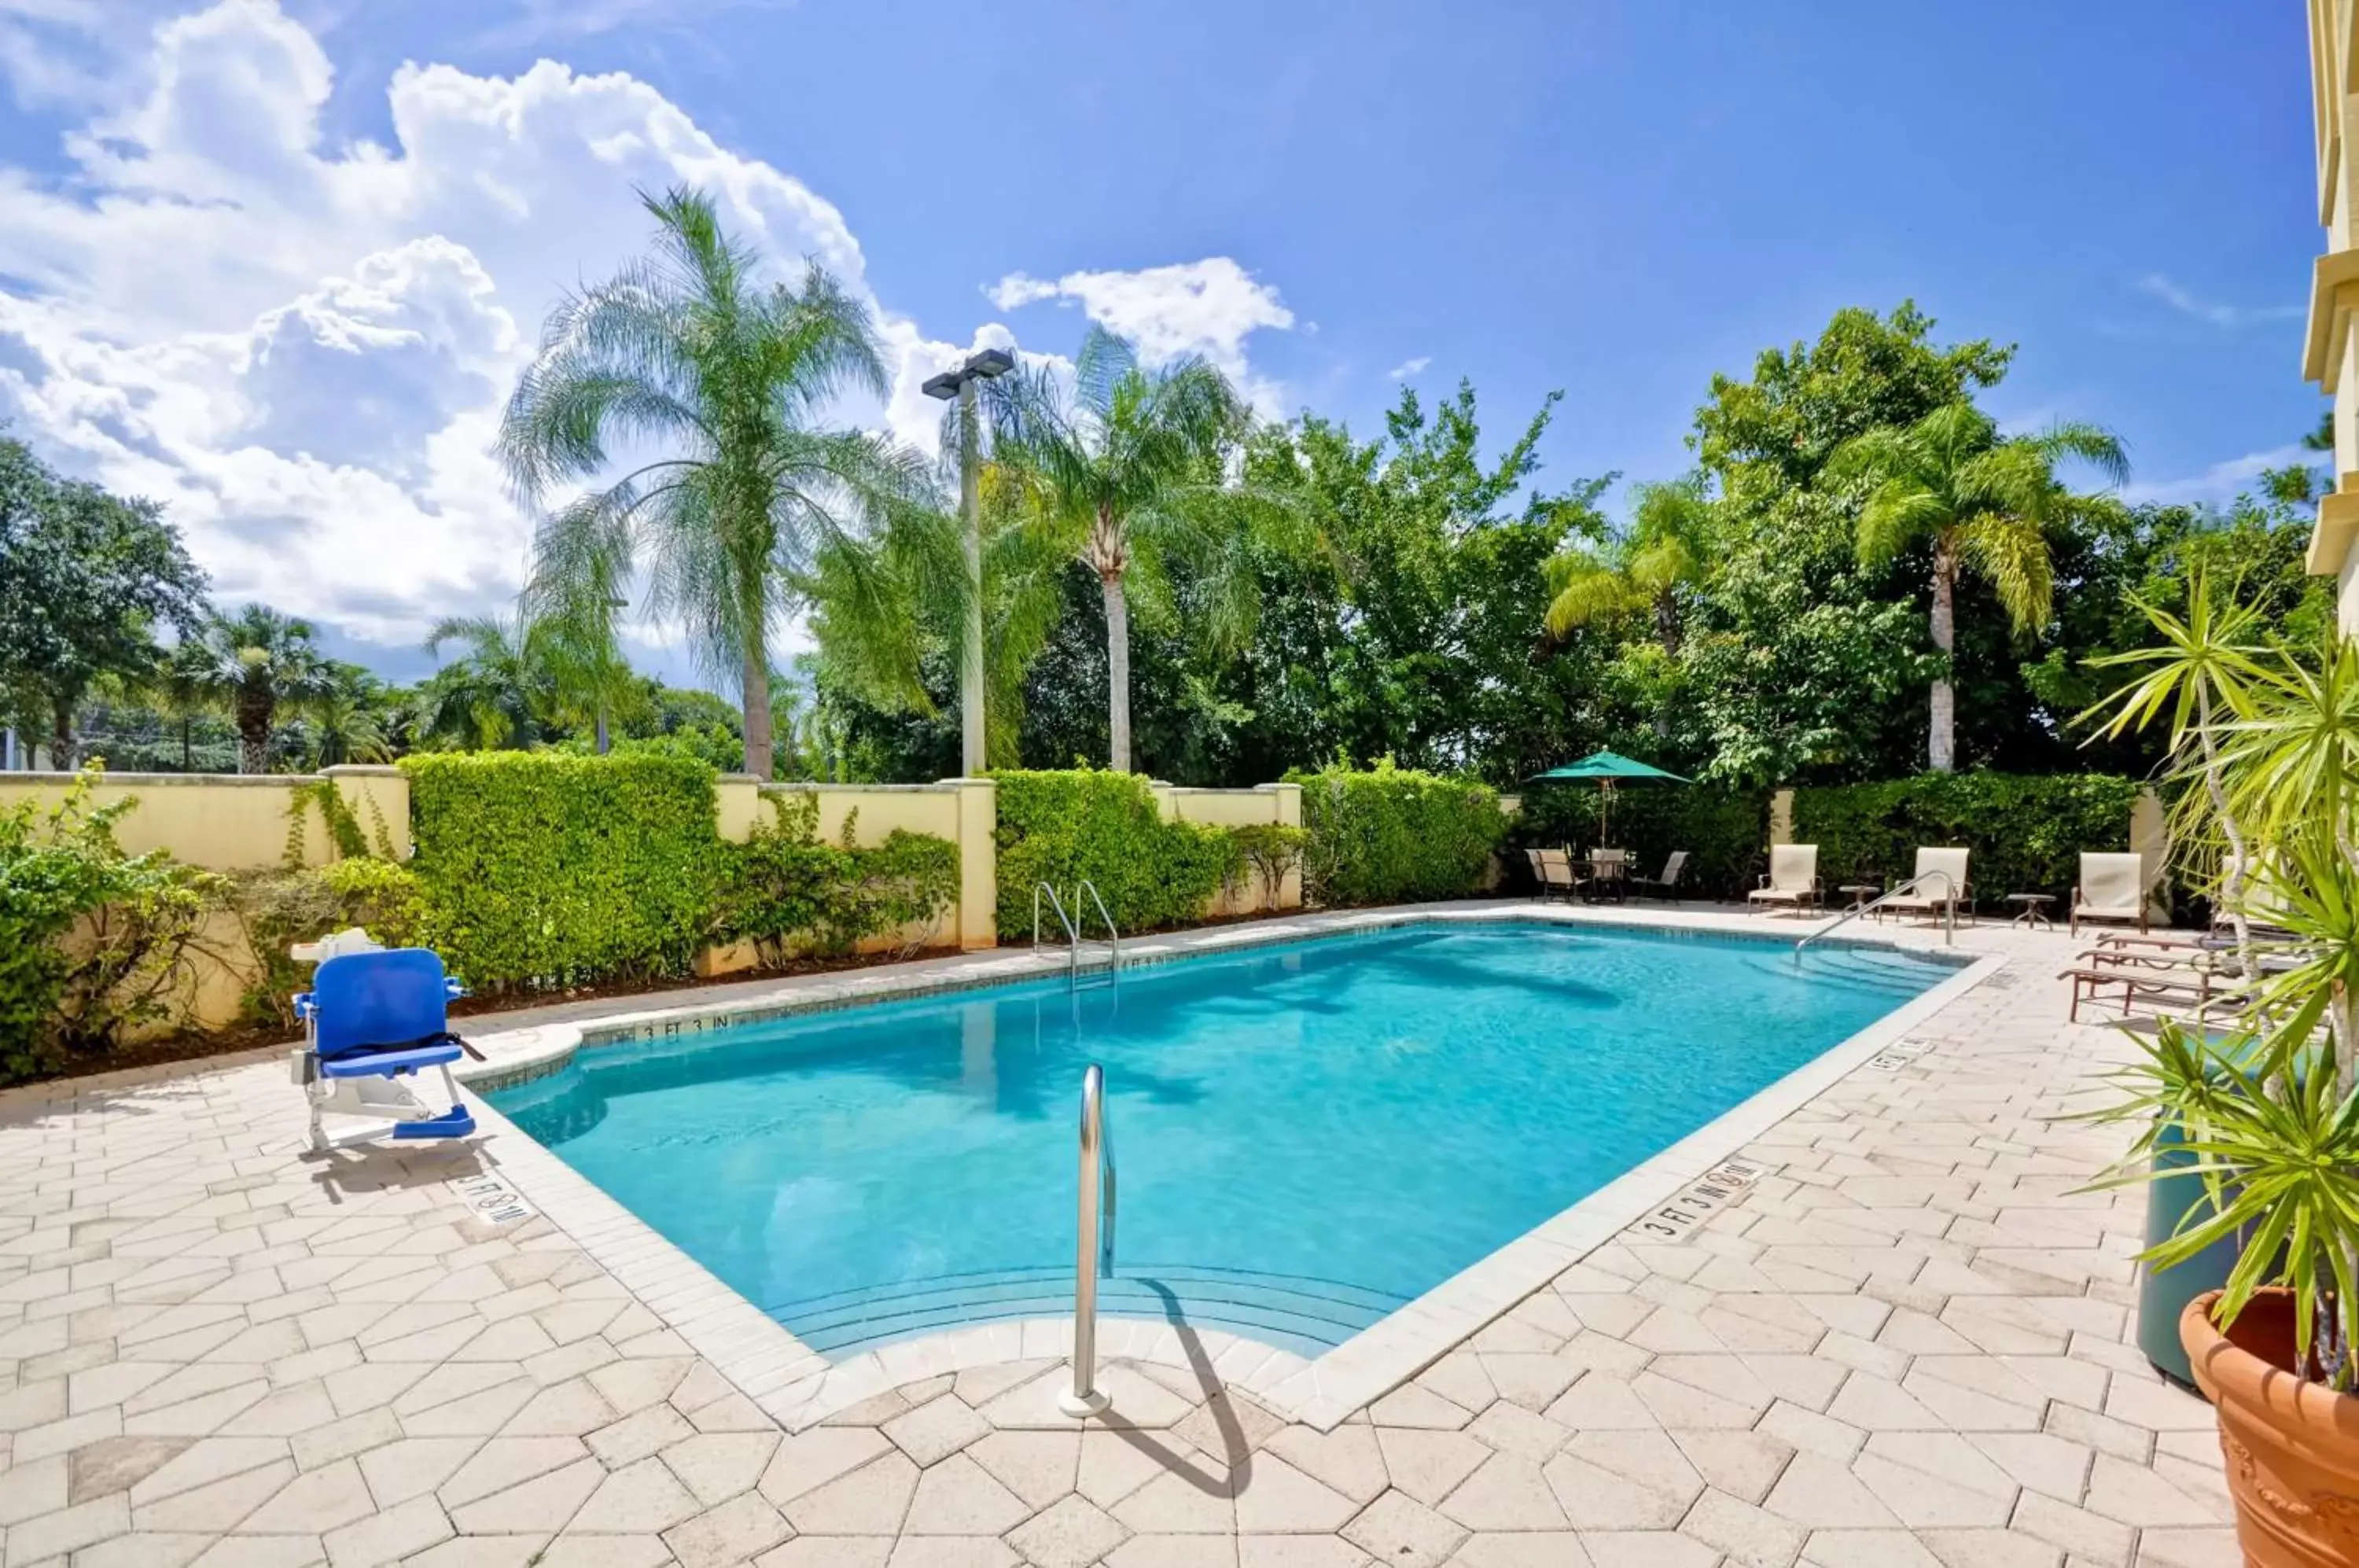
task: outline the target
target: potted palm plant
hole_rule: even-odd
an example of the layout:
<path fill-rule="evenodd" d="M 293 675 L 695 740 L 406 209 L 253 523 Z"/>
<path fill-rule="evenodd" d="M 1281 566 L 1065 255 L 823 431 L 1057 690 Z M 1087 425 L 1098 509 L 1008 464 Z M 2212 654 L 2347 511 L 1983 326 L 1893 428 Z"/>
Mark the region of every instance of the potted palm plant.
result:
<path fill-rule="evenodd" d="M 2226 848 L 2214 901 L 2230 919 L 2236 1013 L 2221 1029 L 2166 1023 L 2143 1042 L 2142 1059 L 2112 1078 L 2117 1095 L 2093 1119 L 2139 1121 L 2147 1130 L 2100 1185 L 2197 1178 L 2201 1192 L 2141 1257 L 2156 1271 L 2234 1255 L 2223 1281 L 2187 1303 L 2178 1327 L 2196 1383 L 2216 1404 L 2225 1468 L 2246 1562 L 2268 1567 L 2359 1563 L 2359 652 L 2337 638 L 2315 657 L 2249 641 L 2257 619 L 2239 608 L 2213 616 L 2208 589 L 2198 580 L 2189 616 L 2174 623 L 2149 609 L 2169 647 L 2146 657 L 2155 669 L 2116 698 L 2116 723 L 2172 716 L 2182 842 Z M 2176 1165 L 2154 1158 L 2168 1128 L 2180 1148 Z"/>

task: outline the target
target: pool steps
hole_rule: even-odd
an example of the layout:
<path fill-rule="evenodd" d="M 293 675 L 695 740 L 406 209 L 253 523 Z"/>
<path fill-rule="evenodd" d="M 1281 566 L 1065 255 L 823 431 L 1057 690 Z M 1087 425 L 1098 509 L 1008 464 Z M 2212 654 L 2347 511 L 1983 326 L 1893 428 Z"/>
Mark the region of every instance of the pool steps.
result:
<path fill-rule="evenodd" d="M 1224 1329 L 1311 1356 L 1341 1344 L 1406 1303 L 1408 1298 L 1340 1281 L 1259 1272 L 1137 1261 L 1099 1279 L 1098 1308 L 1103 1315 L 1170 1321 L 1176 1312 L 1193 1326 Z M 836 1358 L 900 1339 L 981 1323 L 1060 1315 L 1071 1312 L 1075 1277 L 1071 1268 L 1044 1267 L 951 1276 L 860 1289 L 765 1306 L 765 1311 L 813 1349 Z"/>

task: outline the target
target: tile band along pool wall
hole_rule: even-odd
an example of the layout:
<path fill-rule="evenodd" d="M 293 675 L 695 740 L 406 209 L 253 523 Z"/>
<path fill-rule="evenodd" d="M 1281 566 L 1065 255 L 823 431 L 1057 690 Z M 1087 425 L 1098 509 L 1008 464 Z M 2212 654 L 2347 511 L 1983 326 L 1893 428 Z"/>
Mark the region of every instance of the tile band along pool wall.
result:
<path fill-rule="evenodd" d="M 1788 942 L 1530 923 L 1451 921 L 1271 946 L 1160 964 L 1077 993 L 1059 980 L 874 1005 L 584 1051 L 562 1072 L 491 1095 L 520 1127 L 813 1347 L 834 1355 L 952 1326 L 1071 1310 L 1075 1094 L 1085 1062 L 1103 1062 L 1121 1171 L 1120 1248 L 1101 1311 L 1218 1326 L 1310 1356 L 1335 1345 L 1951 975 L 1952 965 L 1883 947 L 1816 946 L 1798 964 Z"/>

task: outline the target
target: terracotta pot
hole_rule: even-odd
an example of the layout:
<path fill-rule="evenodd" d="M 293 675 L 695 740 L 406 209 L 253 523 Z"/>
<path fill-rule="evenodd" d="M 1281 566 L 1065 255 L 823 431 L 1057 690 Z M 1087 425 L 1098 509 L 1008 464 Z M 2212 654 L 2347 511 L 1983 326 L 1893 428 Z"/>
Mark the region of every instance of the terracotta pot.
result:
<path fill-rule="evenodd" d="M 2199 1386 L 2215 1405 L 2226 1477 L 2236 1507 L 2238 1540 L 2250 1568 L 2346 1568 L 2359 1562 L 2359 1400 L 2295 1377 L 2294 1303 L 2290 1292 L 2270 1290 L 2257 1292 L 2226 1334 L 2213 1326 L 2209 1313 L 2220 1292 L 2209 1292 L 2190 1302 L 2180 1319 L 2180 1334 Z"/>

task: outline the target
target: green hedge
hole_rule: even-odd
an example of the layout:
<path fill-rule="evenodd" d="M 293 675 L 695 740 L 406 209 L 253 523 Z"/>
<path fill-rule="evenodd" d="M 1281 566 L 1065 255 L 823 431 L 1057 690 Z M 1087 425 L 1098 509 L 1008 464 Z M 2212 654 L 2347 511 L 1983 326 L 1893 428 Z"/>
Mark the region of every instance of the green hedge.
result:
<path fill-rule="evenodd" d="M 2081 852 L 2126 850 L 2131 810 L 2141 787 L 2135 779 L 2105 775 L 2019 776 L 1967 771 L 1866 784 L 1796 789 L 1794 807 L 1794 840 L 1819 845 L 1818 873 L 1830 887 L 1845 880 L 1877 880 L 1886 886 L 1910 874 L 1919 846 L 1962 845 L 1971 849 L 1970 876 L 1983 908 L 1997 910 L 2009 892 L 2047 892 L 2063 899 L 2076 882 Z"/>
<path fill-rule="evenodd" d="M 1421 901 L 1462 897 L 1478 890 L 1509 825 L 1495 790 L 1480 783 L 1401 769 L 1386 761 L 1364 772 L 1332 767 L 1315 772 L 1294 771 L 1287 779 L 1301 787 L 1304 824 L 1310 835 L 1302 866 L 1307 898 L 1325 906 Z"/>
<path fill-rule="evenodd" d="M 1210 897 L 1241 874 L 1245 855 L 1235 836 L 1223 829 L 1161 819 L 1145 777 L 1096 769 L 998 771 L 991 775 L 996 782 L 997 917 L 999 934 L 1006 940 L 1030 937 L 1034 887 L 1046 881 L 1069 899 L 1080 879 L 1092 880 L 1123 933 L 1196 922 Z"/>
<path fill-rule="evenodd" d="M 1767 860 L 1768 794 L 1667 783 L 1641 783 L 1616 789 L 1609 828 L 1614 844 L 1628 848 L 1638 875 L 1658 877 L 1670 852 L 1687 850 L 1690 857 L 1681 877 L 1681 889 L 1695 896 L 1734 899 L 1755 886 Z M 1521 793 L 1522 809 L 1511 826 L 1511 840 L 1517 847 L 1542 846 L 1585 850 L 1599 844 L 1600 789 L 1594 784 L 1566 783 L 1527 785 Z"/>
<path fill-rule="evenodd" d="M 478 991 L 536 989 L 687 974 L 706 934 L 723 870 L 724 847 L 717 833 L 712 768 L 692 757 L 649 755 L 603 757 L 513 752 L 412 756 L 399 764 L 410 780 L 416 871 L 426 895 L 425 935 L 455 974 Z"/>

